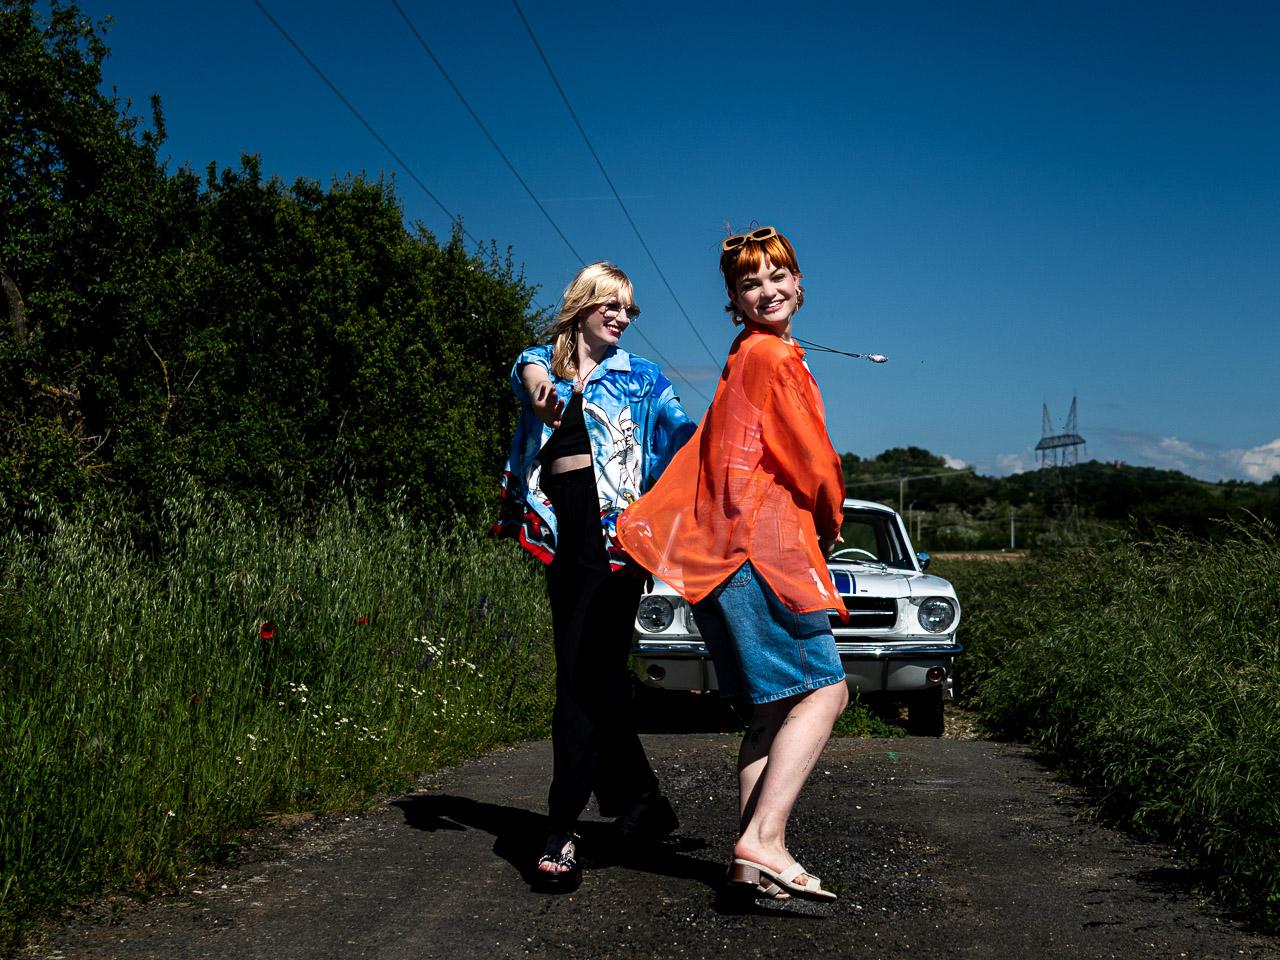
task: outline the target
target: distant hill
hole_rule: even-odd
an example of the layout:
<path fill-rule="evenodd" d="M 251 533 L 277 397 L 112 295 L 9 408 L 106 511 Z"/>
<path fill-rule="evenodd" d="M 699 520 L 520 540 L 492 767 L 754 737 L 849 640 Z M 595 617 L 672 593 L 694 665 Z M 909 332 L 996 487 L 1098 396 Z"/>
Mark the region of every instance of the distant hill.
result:
<path fill-rule="evenodd" d="M 1226 521 L 1251 515 L 1280 524 L 1280 475 L 1264 483 L 1200 481 L 1177 471 L 1090 461 L 1056 471 L 1040 470 L 1003 477 L 980 476 L 967 469 L 948 468 L 945 458 L 918 447 L 889 448 L 871 459 L 846 452 L 842 457 L 848 495 L 900 507 L 919 549 L 1001 548 L 1052 545 L 1095 539 L 1121 529 L 1133 529 L 1143 535 L 1163 526 L 1210 538 L 1224 535 Z"/>

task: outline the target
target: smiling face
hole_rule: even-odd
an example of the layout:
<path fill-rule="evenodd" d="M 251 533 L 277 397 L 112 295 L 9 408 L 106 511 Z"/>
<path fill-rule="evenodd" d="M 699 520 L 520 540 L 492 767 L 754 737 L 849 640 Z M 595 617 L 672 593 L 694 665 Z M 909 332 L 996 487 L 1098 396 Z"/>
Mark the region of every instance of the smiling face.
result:
<path fill-rule="evenodd" d="M 733 303 L 747 321 L 763 327 L 786 339 L 790 339 L 793 314 L 799 305 L 799 289 L 800 275 L 785 266 L 777 266 L 767 254 L 755 271 L 742 274 L 736 278 Z"/>
<path fill-rule="evenodd" d="M 597 351 L 617 344 L 622 334 L 632 321 L 632 314 L 635 310 L 630 287 L 624 286 L 605 301 L 589 307 L 579 315 L 578 324 L 579 335 L 583 344 L 592 355 L 596 355 Z"/>

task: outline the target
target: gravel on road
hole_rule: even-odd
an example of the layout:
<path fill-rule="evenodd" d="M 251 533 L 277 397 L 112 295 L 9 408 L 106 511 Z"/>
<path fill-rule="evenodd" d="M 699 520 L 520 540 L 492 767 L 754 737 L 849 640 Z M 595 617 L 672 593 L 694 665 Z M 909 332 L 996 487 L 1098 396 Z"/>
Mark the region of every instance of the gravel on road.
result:
<path fill-rule="evenodd" d="M 51 958 L 235 958 L 241 960 L 584 958 L 808 957 L 913 958 L 1278 958 L 1280 940 L 1250 931 L 1197 894 L 1194 873 L 1178 865 L 1166 849 L 1090 823 L 1077 790 L 1057 780 L 1024 746 L 973 739 L 835 739 L 829 744 L 797 808 L 789 840 L 793 853 L 842 896 L 836 904 L 766 904 L 745 911 L 718 894 L 732 842 L 736 801 L 734 733 L 648 733 L 644 742 L 683 823 L 674 838 L 622 856 L 608 852 L 606 823 L 593 819 L 583 827 L 584 881 L 569 897 L 534 894 L 522 878 L 545 839 L 544 801 L 551 760 L 549 742 L 524 743 L 424 777 L 417 789 L 358 815 L 314 818 L 268 830 L 234 867 L 208 871 L 177 893 L 114 910 L 109 902 L 81 908 L 53 926 L 27 955 Z"/>

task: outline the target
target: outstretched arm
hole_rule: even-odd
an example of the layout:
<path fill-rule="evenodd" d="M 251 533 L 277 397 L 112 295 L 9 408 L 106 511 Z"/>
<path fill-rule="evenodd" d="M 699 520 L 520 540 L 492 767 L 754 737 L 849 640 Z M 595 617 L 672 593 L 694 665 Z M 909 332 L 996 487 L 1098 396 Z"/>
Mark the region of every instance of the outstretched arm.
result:
<path fill-rule="evenodd" d="M 537 363 L 526 363 L 519 367 L 520 380 L 528 396 L 532 410 L 541 421 L 554 429 L 559 426 L 565 405 L 559 398 L 546 369 Z"/>

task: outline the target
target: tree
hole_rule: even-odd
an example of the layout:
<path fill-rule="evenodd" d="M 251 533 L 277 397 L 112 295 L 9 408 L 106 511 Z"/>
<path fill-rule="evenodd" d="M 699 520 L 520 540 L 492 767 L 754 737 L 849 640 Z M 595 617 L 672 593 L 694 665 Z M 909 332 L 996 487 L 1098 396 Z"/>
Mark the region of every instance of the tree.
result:
<path fill-rule="evenodd" d="M 467 253 L 459 226 L 443 245 L 422 228 L 407 229 L 391 183 L 347 176 L 326 188 L 304 179 L 289 187 L 263 175 L 257 157 L 246 156 L 237 170 L 210 168 L 204 182 L 187 169 L 168 174 L 156 160 L 164 126 L 157 99 L 150 129 L 127 114 L 127 106 L 99 91 L 105 27 L 58 0 L 43 19 L 30 0 L 0 0 L 0 146 L 6 157 L 0 176 L 0 279 L 8 323 L 0 347 L 6 376 L 0 394 L 0 514 L 13 519 L 32 499 L 64 504 L 85 496 L 112 499 L 116 515 L 151 516 L 183 476 L 284 509 L 303 509 L 336 490 L 398 500 L 422 512 L 479 519 L 491 509 L 516 408 L 505 379 L 512 359 L 534 336 L 530 289 L 496 248 Z"/>
<path fill-rule="evenodd" d="M 153 102 L 153 129 L 144 129 L 116 100 L 100 92 L 104 25 L 90 21 L 74 4 L 54 0 L 47 18 L 40 17 L 30 0 L 0 0 L 0 217 L 0 281 L 5 293 L 7 331 L 0 341 L 0 359 L 5 375 L 0 404 L 0 429 L 6 441 L 0 456 L 0 506 L 45 495 L 62 500 L 82 492 L 100 465 L 118 405 L 135 399 L 121 396 L 111 370 L 123 361 L 115 351 L 123 336 L 139 327 L 152 303 L 156 246 L 163 243 L 165 197 L 170 183 L 155 159 L 164 132 L 158 101 Z"/>
<path fill-rule="evenodd" d="M 230 486 L 298 506 L 338 488 L 383 499 L 394 495 L 419 511 L 478 516 L 492 507 L 496 480 L 516 413 L 505 375 L 515 355 L 535 335 L 527 312 L 532 292 L 492 247 L 485 256 L 465 252 L 460 227 L 443 246 L 425 229 L 407 230 L 390 183 L 348 177 L 325 189 L 304 179 L 287 188 L 277 179 L 263 179 L 257 158 L 246 156 L 239 171 L 210 171 L 194 248 L 181 290 L 189 323 L 172 347 L 193 382 L 190 400 L 176 414 L 171 427 L 182 451 L 180 465 L 211 485 Z"/>
<path fill-rule="evenodd" d="M 890 472 L 896 471 L 901 474 L 932 472 L 947 469 L 947 464 L 944 458 L 917 446 L 909 446 L 905 448 L 892 448 L 884 451 L 875 458 L 874 462 L 878 467 Z"/>

